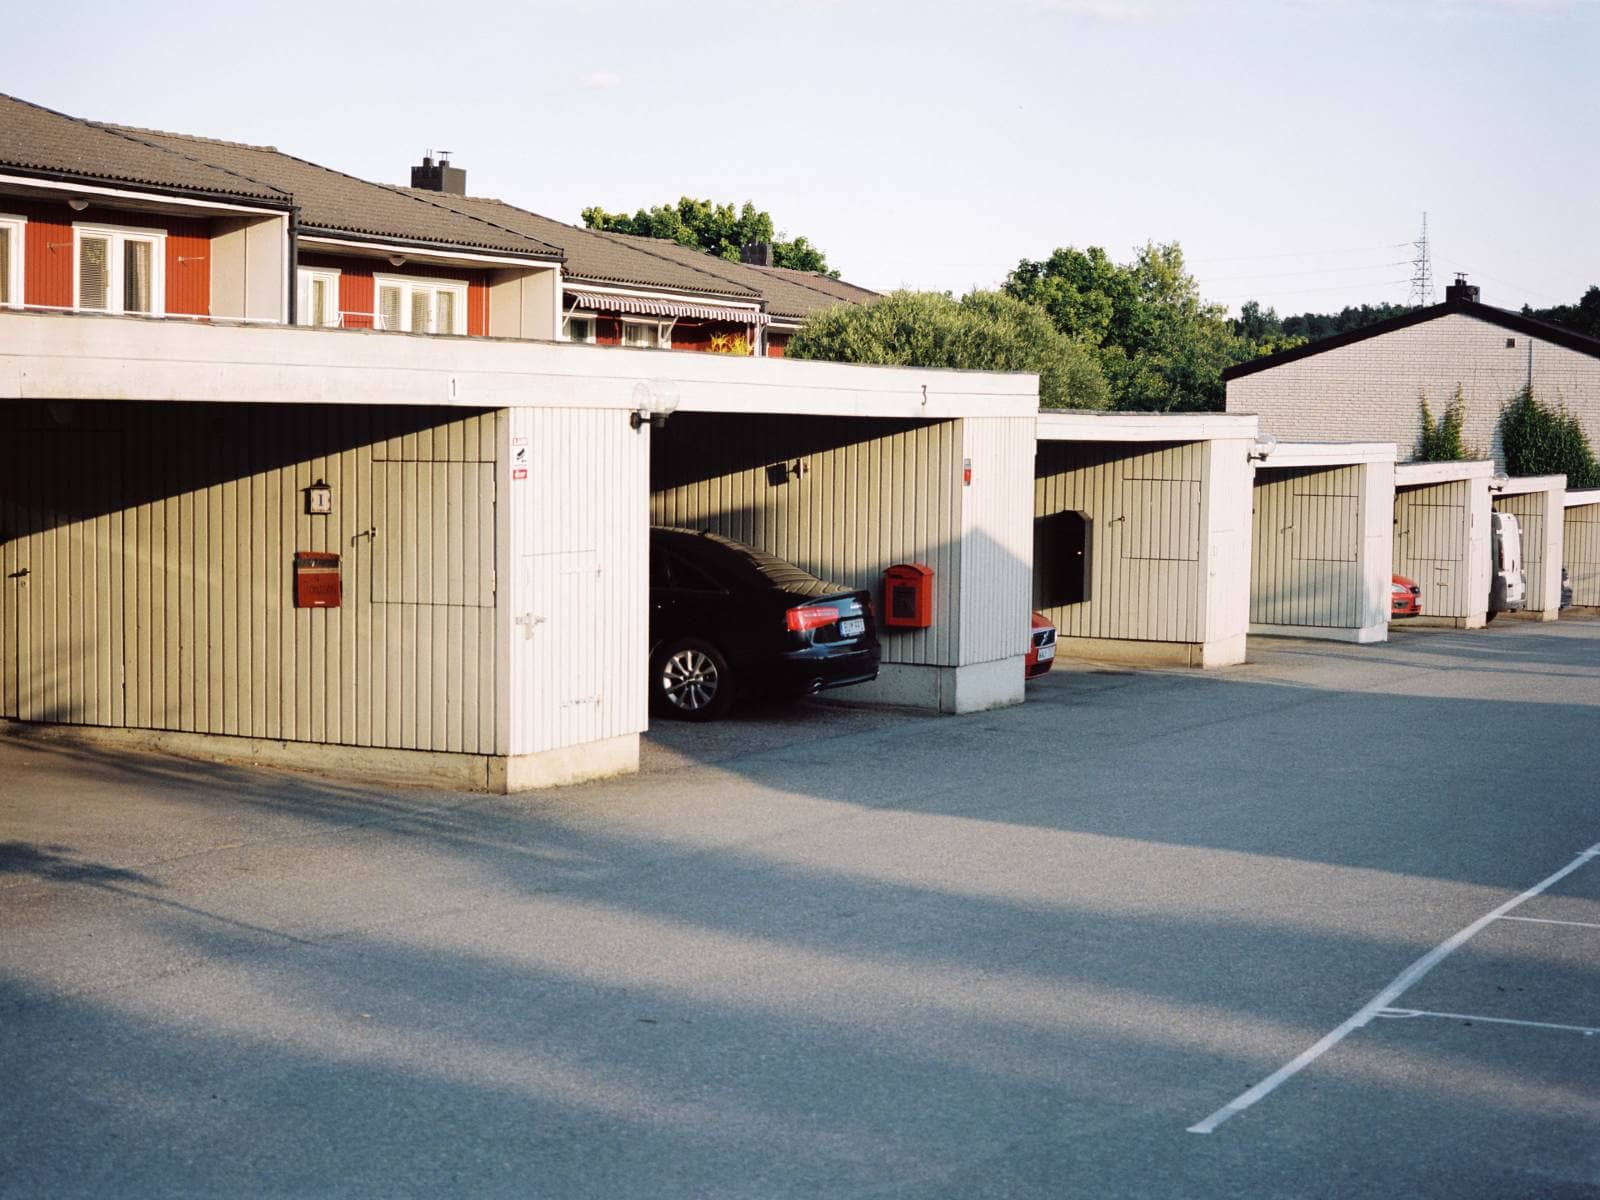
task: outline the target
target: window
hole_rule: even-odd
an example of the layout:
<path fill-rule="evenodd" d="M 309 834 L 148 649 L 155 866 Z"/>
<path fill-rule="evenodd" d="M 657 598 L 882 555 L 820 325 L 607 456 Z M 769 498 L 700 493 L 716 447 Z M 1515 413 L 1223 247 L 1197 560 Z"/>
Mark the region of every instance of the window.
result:
<path fill-rule="evenodd" d="M 301 268 L 298 273 L 297 323 L 306 326 L 335 327 L 341 325 L 339 281 L 341 273 L 336 269 L 314 268 Z"/>
<path fill-rule="evenodd" d="M 624 346 L 653 348 L 670 347 L 671 321 L 640 321 L 624 319 L 622 326 L 622 342 Z"/>
<path fill-rule="evenodd" d="M 596 339 L 596 319 L 593 315 L 577 313 L 569 313 L 566 319 L 568 340 L 575 342 L 595 343 Z"/>
<path fill-rule="evenodd" d="M 25 217 L 0 216 L 0 306 L 11 307 L 21 307 L 24 302 L 23 289 L 23 268 Z"/>
<path fill-rule="evenodd" d="M 165 232 L 154 230 L 104 226 L 74 225 L 75 258 L 74 283 L 75 307 L 81 310 L 115 313 L 139 313 L 159 315 L 164 312 Z"/>
<path fill-rule="evenodd" d="M 376 304 L 374 326 L 379 329 L 423 333 L 464 335 L 466 331 L 466 305 L 468 288 L 466 282 L 375 276 Z"/>

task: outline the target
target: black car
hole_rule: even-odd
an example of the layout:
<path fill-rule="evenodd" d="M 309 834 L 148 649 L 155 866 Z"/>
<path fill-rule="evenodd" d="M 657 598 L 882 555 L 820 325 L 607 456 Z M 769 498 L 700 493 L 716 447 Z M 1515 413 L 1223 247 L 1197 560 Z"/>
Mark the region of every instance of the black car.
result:
<path fill-rule="evenodd" d="M 655 526 L 650 532 L 650 672 L 652 708 L 661 713 L 689 720 L 709 720 L 724 713 L 735 696 L 797 696 L 876 679 L 881 655 L 869 593 L 828 583 L 775 556 L 709 532 Z"/>

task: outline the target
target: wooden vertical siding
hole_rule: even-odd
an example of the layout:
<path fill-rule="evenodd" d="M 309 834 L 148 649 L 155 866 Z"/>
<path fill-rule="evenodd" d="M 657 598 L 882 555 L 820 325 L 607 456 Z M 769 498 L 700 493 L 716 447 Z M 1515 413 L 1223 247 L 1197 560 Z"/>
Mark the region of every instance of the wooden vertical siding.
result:
<path fill-rule="evenodd" d="M 1081 512 L 1089 521 L 1090 591 L 1086 601 L 1044 609 L 1062 636 L 1171 642 L 1196 642 L 1204 640 L 1204 588 L 1206 571 L 1200 555 L 1206 511 L 1201 500 L 1206 467 L 1206 443 L 1161 444 L 1138 449 L 1094 443 L 1039 441 L 1034 484 L 1034 517 L 1041 518 L 1064 512 Z"/>
<path fill-rule="evenodd" d="M 1413 579 L 1420 587 L 1424 615 L 1444 617 L 1467 617 L 1473 613 L 1473 597 L 1467 595 L 1471 587 L 1469 514 L 1471 480 L 1401 488 L 1395 494 L 1395 528 L 1393 550 L 1393 572 Z M 1481 612 L 1486 598 L 1477 598 L 1477 611 Z"/>
<path fill-rule="evenodd" d="M 650 431 L 631 429 L 626 411 L 514 408 L 508 411 L 507 445 L 501 468 L 506 509 L 505 553 L 509 608 L 501 612 L 508 638 L 506 692 L 508 754 L 521 756 L 636 733 L 646 728 L 646 669 L 648 650 L 648 460 Z"/>
<path fill-rule="evenodd" d="M 495 728 L 493 571 L 495 412 L 228 405 L 82 405 L 20 405 L 0 409 L 0 650 L 0 715 L 11 718 L 368 746 L 493 753 Z M 338 609 L 295 609 L 291 558 L 301 549 L 342 554 L 343 604 Z M 333 514 L 307 515 L 303 490 L 320 478 L 334 489 Z"/>
<path fill-rule="evenodd" d="M 1526 587 L 1525 609 L 1531 612 L 1542 610 L 1550 603 L 1546 593 L 1545 551 L 1546 535 L 1545 514 L 1552 498 L 1547 491 L 1494 498 L 1492 509 L 1516 516 L 1521 534 L 1522 556 Z M 1559 492 L 1554 495 L 1555 504 L 1560 505 L 1562 496 Z M 1497 564 L 1490 563 L 1491 572 L 1498 570 Z M 1560 605 L 1557 600 L 1551 607 Z"/>
<path fill-rule="evenodd" d="M 959 623 L 962 518 L 960 428 L 958 422 L 679 413 L 652 437 L 650 520 L 656 524 L 704 528 L 769 551 L 826 580 L 871 592 L 882 614 L 882 571 L 899 562 L 922 562 L 934 568 L 933 626 L 925 630 L 882 629 L 884 662 L 936 666 L 960 666 Z M 774 483 L 767 468 L 804 462 L 804 478 L 789 474 Z"/>
<path fill-rule="evenodd" d="M 1335 468 L 1258 470 L 1254 491 L 1250 623 L 1359 629 L 1364 623 L 1365 589 L 1361 556 L 1363 543 L 1362 466 L 1353 465 Z"/>
<path fill-rule="evenodd" d="M 1583 606 L 1600 606 L 1600 503 L 1565 508 L 1563 552 L 1565 565 L 1573 592 L 1573 604 Z"/>
<path fill-rule="evenodd" d="M 965 418 L 960 423 L 962 464 L 971 462 L 972 482 L 958 491 L 962 506 L 962 541 L 960 549 L 960 660 L 962 664 L 989 662 L 1027 653 L 1033 568 L 1032 559 L 1033 492 L 1029 470 L 1036 447 L 1036 421 L 1031 418 Z"/>

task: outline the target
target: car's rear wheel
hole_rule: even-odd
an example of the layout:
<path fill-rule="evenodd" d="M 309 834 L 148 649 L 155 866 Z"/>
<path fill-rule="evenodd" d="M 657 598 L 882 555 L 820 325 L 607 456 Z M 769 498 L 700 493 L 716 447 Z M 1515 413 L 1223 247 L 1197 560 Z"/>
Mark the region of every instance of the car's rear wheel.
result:
<path fill-rule="evenodd" d="M 733 683 L 727 660 L 714 645 L 698 639 L 682 639 L 661 648 L 652 666 L 652 696 L 656 710 L 662 714 L 689 721 L 705 721 L 713 719 L 725 712 L 733 697 Z"/>

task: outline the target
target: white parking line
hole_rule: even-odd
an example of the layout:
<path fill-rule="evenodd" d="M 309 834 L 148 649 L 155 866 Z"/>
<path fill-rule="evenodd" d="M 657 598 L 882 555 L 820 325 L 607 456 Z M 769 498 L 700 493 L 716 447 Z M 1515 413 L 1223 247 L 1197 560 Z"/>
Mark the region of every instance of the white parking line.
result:
<path fill-rule="evenodd" d="M 1529 889 L 1475 921 L 1415 961 L 1377 995 L 1347 1020 L 1295 1058 L 1187 1130 L 1192 1133 L 1209 1134 L 1233 1116 L 1258 1102 L 1335 1046 L 1353 1031 L 1366 1025 L 1382 1010 L 1387 1008 L 1442 960 L 1488 925 L 1526 901 L 1540 894 L 1600 854 L 1600 843 L 1582 852 L 1564 867 Z"/>
<path fill-rule="evenodd" d="M 1495 1017 L 1479 1015 L 1396 1008 L 1386 1008 L 1378 1011 L 1375 1015 L 1382 1018 L 1405 1018 L 1426 1017 L 1448 1019 L 1576 1032 L 1581 1033 L 1585 1036 L 1593 1036 L 1600 1032 L 1600 1028 L 1588 1027 L 1566 1024 Z"/>

